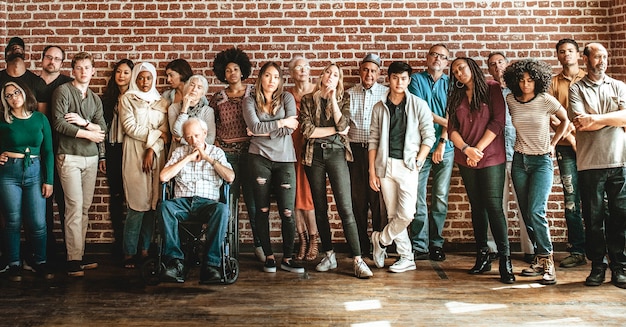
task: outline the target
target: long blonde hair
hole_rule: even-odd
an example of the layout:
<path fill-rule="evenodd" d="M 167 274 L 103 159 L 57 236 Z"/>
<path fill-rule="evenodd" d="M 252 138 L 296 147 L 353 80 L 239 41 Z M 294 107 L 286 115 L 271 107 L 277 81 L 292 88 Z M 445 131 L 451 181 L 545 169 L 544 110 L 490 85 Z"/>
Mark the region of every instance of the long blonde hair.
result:
<path fill-rule="evenodd" d="M 284 91 L 284 84 L 283 73 L 280 67 L 277 63 L 273 62 L 268 62 L 263 65 L 256 80 L 254 92 L 255 100 L 258 109 L 256 110 L 262 111 L 265 104 L 269 101 L 265 97 L 262 87 L 262 77 L 265 73 L 270 67 L 274 67 L 278 71 L 279 75 L 279 84 L 277 88 L 272 95 L 271 100 L 271 114 L 275 115 L 282 105 L 282 95 Z"/>
<path fill-rule="evenodd" d="M 342 69 L 336 63 L 331 63 L 325 67 L 320 74 L 320 76 L 317 81 L 316 86 L 313 93 L 313 97 L 316 107 L 321 107 L 321 96 L 322 82 L 322 78 L 325 72 L 332 66 L 337 67 L 339 73 L 339 77 L 335 93 L 336 98 L 338 103 L 342 101 L 344 93 L 343 78 L 343 73 Z M 327 120 L 330 120 L 332 117 L 332 112 L 331 103 L 332 102 L 328 101 L 325 109 L 326 113 Z"/>

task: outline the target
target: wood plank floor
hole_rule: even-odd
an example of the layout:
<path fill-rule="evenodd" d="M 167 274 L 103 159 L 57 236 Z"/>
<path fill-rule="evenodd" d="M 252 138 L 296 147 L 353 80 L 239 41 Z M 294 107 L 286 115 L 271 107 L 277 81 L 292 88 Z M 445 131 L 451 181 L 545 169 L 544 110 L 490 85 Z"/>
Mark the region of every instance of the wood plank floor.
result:
<path fill-rule="evenodd" d="M 295 274 L 281 271 L 271 274 L 262 272 L 262 264 L 255 261 L 252 254 L 244 253 L 240 255 L 241 273 L 236 284 L 203 286 L 197 284 L 198 270 L 194 269 L 185 284 L 163 283 L 157 286 L 144 286 L 137 271 L 131 271 L 118 267 L 108 254 L 96 256 L 100 264 L 99 269 L 87 271 L 83 279 L 70 279 L 59 273 L 52 282 L 44 282 L 25 272 L 22 283 L 15 283 L 0 277 L 0 326 L 197 326 L 202 325 L 225 326 L 626 326 L 626 291 L 608 283 L 611 274 L 607 271 L 607 283 L 599 287 L 585 287 L 583 282 L 590 268 L 590 264 L 576 268 L 557 270 L 558 285 L 544 287 L 534 282 L 537 278 L 517 277 L 517 284 L 507 285 L 498 282 L 497 264 L 490 273 L 482 275 L 467 275 L 466 270 L 473 265 L 473 255 L 466 253 L 449 253 L 446 262 L 417 261 L 417 270 L 399 274 L 390 273 L 385 269 L 373 269 L 375 276 L 367 281 L 353 278 L 351 259 L 338 253 L 338 270 L 322 273 L 314 271 L 314 263 L 306 263 L 307 274 Z M 515 272 L 527 266 L 520 260 L 514 260 Z M 567 254 L 556 253 L 557 261 Z M 392 264 L 395 258 L 388 258 L 386 264 Z"/>

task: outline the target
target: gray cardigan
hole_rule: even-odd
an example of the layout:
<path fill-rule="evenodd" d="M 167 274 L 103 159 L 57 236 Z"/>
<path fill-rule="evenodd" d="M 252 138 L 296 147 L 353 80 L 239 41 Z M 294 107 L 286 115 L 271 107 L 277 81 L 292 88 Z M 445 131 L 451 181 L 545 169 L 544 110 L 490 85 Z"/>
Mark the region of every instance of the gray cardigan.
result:
<path fill-rule="evenodd" d="M 405 110 L 407 117 L 407 123 L 404 148 L 403 153 L 403 161 L 408 169 L 412 170 L 416 169 L 416 165 L 415 160 L 422 144 L 432 147 L 435 142 L 435 132 L 433 122 L 432 113 L 425 101 L 405 90 L 406 102 Z M 385 97 L 375 104 L 372 111 L 372 116 L 368 141 L 368 150 L 376 150 L 375 168 L 376 174 L 379 178 L 385 177 L 386 167 L 389 151 L 389 127 L 390 115 L 389 110 L 385 103 L 388 93 Z"/>

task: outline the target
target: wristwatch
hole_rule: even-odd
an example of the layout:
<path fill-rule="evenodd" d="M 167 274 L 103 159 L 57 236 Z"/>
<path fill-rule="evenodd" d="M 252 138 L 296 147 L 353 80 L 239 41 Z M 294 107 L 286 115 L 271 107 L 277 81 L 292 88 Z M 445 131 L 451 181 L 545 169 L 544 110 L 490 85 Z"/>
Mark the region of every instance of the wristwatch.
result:
<path fill-rule="evenodd" d="M 443 143 L 446 144 L 448 140 L 443 138 L 439 138 L 439 143 Z"/>
<path fill-rule="evenodd" d="M 415 161 L 416 167 L 419 171 L 423 167 L 424 161 L 425 160 L 421 160 L 417 159 Z"/>

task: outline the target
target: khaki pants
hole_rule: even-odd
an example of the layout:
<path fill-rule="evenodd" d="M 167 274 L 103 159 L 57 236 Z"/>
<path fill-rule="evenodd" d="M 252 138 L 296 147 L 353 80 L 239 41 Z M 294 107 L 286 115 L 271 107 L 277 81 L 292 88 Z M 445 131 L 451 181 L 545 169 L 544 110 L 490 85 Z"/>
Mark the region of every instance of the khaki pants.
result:
<path fill-rule="evenodd" d="M 60 154 L 55 157 L 60 181 L 65 193 L 65 232 L 67 255 L 67 260 L 82 260 L 84 253 L 85 241 L 88 224 L 88 212 L 92 203 L 97 173 L 98 156 L 85 157 L 81 156 L 64 154 Z"/>

